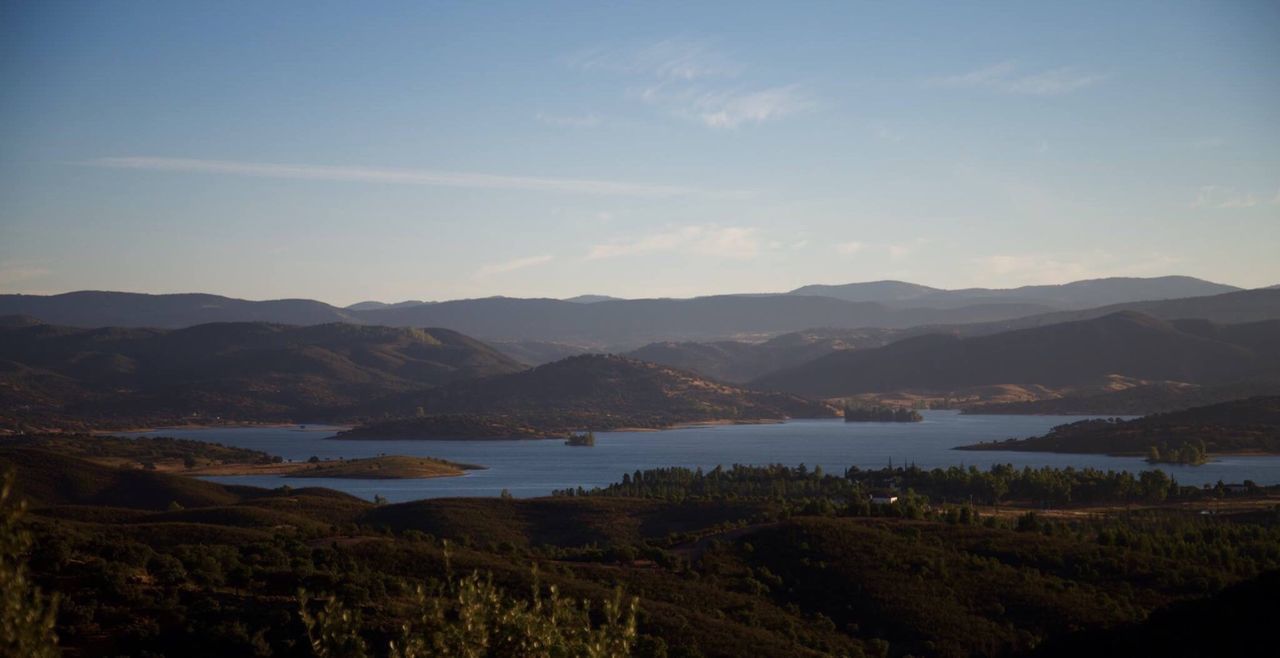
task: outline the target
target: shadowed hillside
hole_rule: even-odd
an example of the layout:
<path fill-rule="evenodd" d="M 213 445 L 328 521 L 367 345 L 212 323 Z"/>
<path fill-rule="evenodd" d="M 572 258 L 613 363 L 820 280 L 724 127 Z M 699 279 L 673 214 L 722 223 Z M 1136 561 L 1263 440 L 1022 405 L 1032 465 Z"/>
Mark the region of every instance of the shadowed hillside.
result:
<path fill-rule="evenodd" d="M 836 351 L 883 346 L 900 333 L 896 330 L 884 329 L 812 329 L 780 335 L 760 343 L 750 343 L 738 341 L 652 343 L 628 353 L 631 357 L 698 373 L 712 378 L 730 382 L 746 382 L 770 372 L 799 365 Z"/>
<path fill-rule="evenodd" d="M 371 425 L 341 434 L 344 438 L 401 437 L 557 436 L 571 430 L 634 427 L 658 428 L 686 422 L 776 419 L 792 417 L 835 417 L 834 407 L 786 394 L 760 392 L 710 381 L 687 372 L 618 356 L 585 354 L 513 374 L 454 384 L 428 393 L 423 404 L 427 416 Z"/>
<path fill-rule="evenodd" d="M 0 400 L 10 412 L 38 419 L 49 416 L 123 422 L 132 419 L 224 416 L 244 419 L 341 418 L 396 406 L 399 395 L 468 378 L 513 372 L 523 366 L 480 342 L 446 329 L 406 329 L 335 324 L 298 327 L 258 323 L 217 323 L 176 330 L 103 328 L 86 330 L 36 324 L 0 327 Z"/>
<path fill-rule="evenodd" d="M 1134 312 L 1122 312 L 1091 320 L 1065 323 L 966 339 L 950 335 L 926 335 L 903 340 L 878 349 L 838 352 L 798 367 L 773 373 L 751 382 L 757 388 L 826 397 L 866 392 L 905 390 L 955 390 L 963 387 L 1000 384 L 1076 385 L 1096 382 L 1111 374 L 1141 379 L 1207 383 L 1236 380 L 1275 368 L 1275 359 L 1264 358 L 1257 349 L 1182 331 L 1174 324 Z"/>
<path fill-rule="evenodd" d="M 1127 421 L 1113 419 L 1087 420 L 1056 427 L 1046 436 L 976 444 L 962 448 L 972 450 L 1007 450 L 1072 453 L 1098 453 L 1128 455 L 1149 455 L 1152 462 L 1169 461 L 1184 463 L 1199 463 L 1208 455 L 1230 453 L 1280 453 L 1280 397 L 1255 397 L 1149 416 Z"/>

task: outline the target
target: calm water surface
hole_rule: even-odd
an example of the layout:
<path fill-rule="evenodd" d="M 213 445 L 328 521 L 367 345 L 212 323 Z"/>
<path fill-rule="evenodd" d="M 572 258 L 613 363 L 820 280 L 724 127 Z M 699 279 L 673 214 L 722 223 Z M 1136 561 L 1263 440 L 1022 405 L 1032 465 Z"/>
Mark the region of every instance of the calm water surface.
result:
<path fill-rule="evenodd" d="M 556 489 L 605 486 L 638 469 L 674 466 L 713 468 L 717 465 L 778 463 L 821 467 L 831 473 L 841 473 L 849 466 L 872 468 L 912 463 L 927 468 L 963 465 L 1067 466 L 1136 471 L 1152 468 L 1140 458 L 1044 453 L 955 451 L 954 446 L 1043 434 L 1053 426 L 1086 418 L 1061 416 L 969 416 L 950 411 L 927 411 L 922 423 L 844 423 L 841 419 L 800 420 L 777 424 L 691 427 L 658 432 L 598 432 L 595 447 L 570 447 L 557 440 L 528 441 L 332 441 L 333 428 L 309 425 L 305 431 L 295 428 L 164 429 L 142 434 L 175 436 L 259 450 L 291 460 L 353 458 L 392 454 L 435 457 L 489 467 L 460 477 L 408 480 L 299 479 L 276 476 L 230 476 L 206 478 L 216 482 L 276 488 L 283 485 L 329 487 L 371 500 L 377 494 L 393 502 L 449 496 L 496 496 L 505 488 L 518 497 L 544 496 Z M 1261 484 L 1280 484 L 1280 456 L 1224 458 L 1199 467 L 1160 465 L 1183 485 L 1252 480 Z"/>

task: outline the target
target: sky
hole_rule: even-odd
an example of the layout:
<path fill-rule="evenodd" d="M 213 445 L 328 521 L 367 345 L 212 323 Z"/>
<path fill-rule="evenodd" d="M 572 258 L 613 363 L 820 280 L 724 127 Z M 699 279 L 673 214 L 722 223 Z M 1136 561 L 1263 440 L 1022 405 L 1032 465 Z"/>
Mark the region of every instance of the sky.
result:
<path fill-rule="evenodd" d="M 847 2 L 829 3 L 23 2 L 0 0 L 0 293 L 49 294 L 81 289 L 213 293 L 253 299 L 304 297 L 335 303 L 505 296 L 560 297 L 589 293 L 642 297 L 781 291 L 807 284 L 899 279 L 940 287 L 1007 287 L 1111 276 L 1189 275 L 1248 288 L 1280 281 L 1280 2 Z"/>

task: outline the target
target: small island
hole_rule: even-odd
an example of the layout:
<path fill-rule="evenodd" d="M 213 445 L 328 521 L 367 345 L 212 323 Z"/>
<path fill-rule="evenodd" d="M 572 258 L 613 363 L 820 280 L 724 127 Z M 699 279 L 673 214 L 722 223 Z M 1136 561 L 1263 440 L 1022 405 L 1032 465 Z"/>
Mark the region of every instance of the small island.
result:
<path fill-rule="evenodd" d="M 589 431 L 584 433 L 570 433 L 565 442 L 565 445 L 572 446 L 584 446 L 589 447 L 595 445 L 595 437 L 594 432 Z"/>
<path fill-rule="evenodd" d="M 393 455 L 376 457 L 325 462 L 310 462 L 300 465 L 299 469 L 285 474 L 286 477 L 299 478 L 385 479 L 415 479 L 459 476 L 470 470 L 477 470 L 485 467 L 470 464 L 450 462 L 446 460 L 428 457 L 417 457 Z"/>
<path fill-rule="evenodd" d="M 844 422 L 922 422 L 923 416 L 915 410 L 900 407 L 878 406 L 861 406 L 845 405 L 844 410 Z"/>

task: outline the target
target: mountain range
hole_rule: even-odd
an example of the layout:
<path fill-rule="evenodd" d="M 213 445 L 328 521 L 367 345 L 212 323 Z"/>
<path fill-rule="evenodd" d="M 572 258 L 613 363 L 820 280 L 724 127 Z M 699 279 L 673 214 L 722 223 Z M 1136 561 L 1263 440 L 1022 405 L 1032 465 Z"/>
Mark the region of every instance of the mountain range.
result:
<path fill-rule="evenodd" d="M 784 294 L 722 295 L 684 299 L 615 299 L 594 295 L 565 300 L 497 297 L 439 302 L 364 302 L 344 308 L 306 299 L 251 301 L 204 294 L 149 295 L 132 293 L 83 291 L 49 296 L 0 294 L 0 315 L 24 315 L 62 326 L 178 328 L 213 322 L 270 322 L 303 326 L 336 322 L 405 327 L 444 327 L 487 341 L 519 343 L 560 343 L 593 350 L 627 351 L 655 341 L 759 340 L 784 333 L 822 327 L 845 328 L 903 328 L 925 326 L 979 325 L 994 331 L 1017 328 L 1016 322 L 1039 324 L 1075 319 L 1085 306 L 1114 303 L 1160 317 L 1203 317 L 1217 321 L 1242 321 L 1280 316 L 1280 291 L 1247 291 L 1187 277 L 1162 277 L 1150 279 L 1103 279 L 1052 286 L 1034 286 L 1005 290 L 974 289 L 947 291 L 901 282 L 878 282 L 832 286 L 809 286 Z M 1257 306 L 1257 299 L 1228 300 L 1217 305 L 1202 300 L 1269 292 L 1276 298 L 1262 311 L 1234 312 L 1243 319 L 1227 319 L 1231 306 Z M 1200 301 L 1166 313 L 1155 307 L 1171 304 L 1163 300 L 1191 297 Z"/>
<path fill-rule="evenodd" d="M 787 294 L 824 296 L 858 302 L 877 302 L 929 308 L 947 308 L 986 303 L 1010 303 L 1035 304 L 1064 309 L 1076 309 L 1143 300 L 1155 300 L 1205 296 L 1240 291 L 1238 287 L 1182 276 L 1166 276 L 1150 278 L 1110 278 L 1078 281 L 1059 285 L 1036 285 L 1005 289 L 976 288 L 947 290 L 898 281 L 884 281 L 835 285 L 810 285 L 793 290 Z"/>

